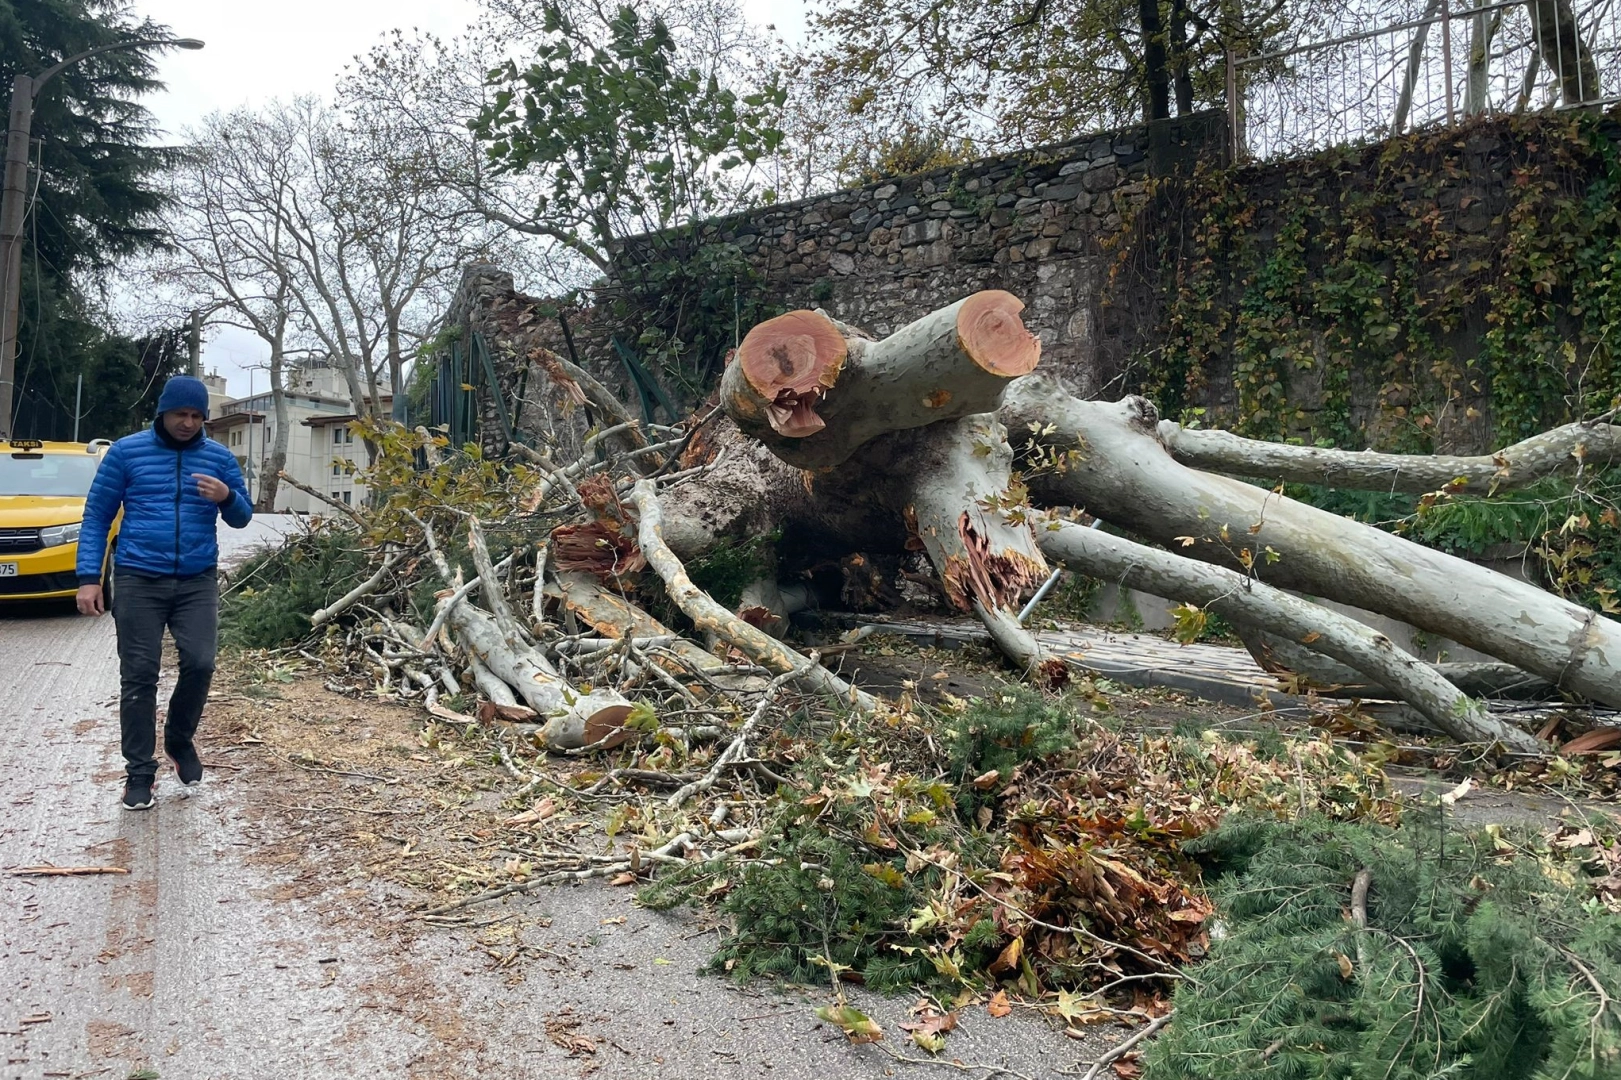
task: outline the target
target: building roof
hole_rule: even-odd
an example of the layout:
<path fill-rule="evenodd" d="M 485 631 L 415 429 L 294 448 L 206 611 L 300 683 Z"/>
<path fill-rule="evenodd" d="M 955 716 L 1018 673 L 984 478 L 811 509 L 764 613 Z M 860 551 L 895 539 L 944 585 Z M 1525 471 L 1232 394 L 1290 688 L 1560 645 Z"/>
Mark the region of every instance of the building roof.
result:
<path fill-rule="evenodd" d="M 237 426 L 250 421 L 261 422 L 265 419 L 266 414 L 258 412 L 239 411 L 241 412 L 226 413 L 205 421 L 205 427 L 211 431 Z"/>

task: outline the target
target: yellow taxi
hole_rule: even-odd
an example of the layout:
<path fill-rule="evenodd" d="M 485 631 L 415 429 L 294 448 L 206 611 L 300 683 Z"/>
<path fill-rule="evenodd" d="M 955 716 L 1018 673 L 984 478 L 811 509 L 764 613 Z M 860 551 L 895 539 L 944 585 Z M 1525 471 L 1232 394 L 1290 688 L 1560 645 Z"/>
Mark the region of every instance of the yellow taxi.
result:
<path fill-rule="evenodd" d="M 78 589 L 76 570 L 79 537 L 87 496 L 94 476 L 111 443 L 105 439 L 84 443 L 0 439 L 0 601 L 72 598 Z M 115 521 L 103 567 L 103 587 L 110 585 L 111 554 L 119 525 Z"/>

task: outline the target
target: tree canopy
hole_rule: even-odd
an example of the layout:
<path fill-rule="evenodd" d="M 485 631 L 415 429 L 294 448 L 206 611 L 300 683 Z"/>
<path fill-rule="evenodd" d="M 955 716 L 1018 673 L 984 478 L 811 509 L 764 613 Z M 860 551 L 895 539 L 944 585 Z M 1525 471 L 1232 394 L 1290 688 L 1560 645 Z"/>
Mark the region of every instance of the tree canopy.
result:
<path fill-rule="evenodd" d="M 1224 98 L 1223 44 L 1241 47 L 1266 41 L 1281 31 L 1286 3 L 1244 4 L 1223 0 L 826 0 L 811 14 L 811 42 L 805 65 L 818 89 L 813 98 L 868 120 L 880 134 L 880 146 L 868 155 L 882 157 L 884 140 L 919 137 L 921 131 L 976 138 L 988 149 L 1045 143 L 1137 120 L 1183 115 L 1219 104 Z"/>
<path fill-rule="evenodd" d="M 741 95 L 683 55 L 674 34 L 662 18 L 644 19 L 630 5 L 618 8 L 604 26 L 594 28 L 549 3 L 536 58 L 526 66 L 509 61 L 489 73 L 495 96 L 474 121 L 474 133 L 487 142 L 490 159 L 508 172 L 542 171 L 545 177 L 535 211 L 573 236 L 580 251 L 600 253 L 629 233 L 726 210 L 746 185 L 733 171 L 775 152 L 783 137 L 771 120 L 784 95 L 773 79 Z"/>
<path fill-rule="evenodd" d="M 28 213 L 23 261 L 17 382 L 18 432 L 68 436 L 59 419 L 66 415 L 71 430 L 75 376 L 98 368 L 97 356 L 114 365 L 136 365 L 111 382 L 137 394 L 146 380 L 134 381 L 138 351 L 130 339 L 113 339 L 97 324 L 102 275 L 118 259 L 163 243 L 157 217 L 165 202 L 158 175 L 174 161 L 173 151 L 153 144 L 155 124 L 139 97 L 161 87 L 154 77 L 156 46 L 141 46 L 102 54 L 64 69 L 44 86 L 34 104 Z M 102 0 L 0 0 L 0 77 L 7 88 L 17 74 L 34 75 L 75 54 L 108 44 L 172 37 L 166 26 L 131 17 L 122 5 Z M 127 413 L 134 401 L 109 404 L 106 423 Z M 91 430 L 92 435 L 120 434 L 119 430 Z"/>

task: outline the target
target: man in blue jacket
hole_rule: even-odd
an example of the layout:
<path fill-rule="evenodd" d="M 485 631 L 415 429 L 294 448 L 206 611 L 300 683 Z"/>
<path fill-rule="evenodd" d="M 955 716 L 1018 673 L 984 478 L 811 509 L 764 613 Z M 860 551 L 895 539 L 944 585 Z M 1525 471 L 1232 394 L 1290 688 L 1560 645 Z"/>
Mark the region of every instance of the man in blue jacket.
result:
<path fill-rule="evenodd" d="M 88 494 L 77 559 L 78 609 L 85 615 L 100 616 L 105 609 L 100 577 L 109 531 L 121 507 L 124 514 L 114 559 L 113 604 L 121 672 L 120 722 L 127 778 L 122 804 L 129 811 L 152 807 L 155 775 L 156 694 L 165 626 L 172 633 L 179 656 L 179 679 L 170 699 L 164 730 L 164 747 L 183 786 L 198 785 L 204 772 L 193 741 L 210 686 L 217 653 L 218 604 L 216 519 L 222 515 L 228 525 L 243 529 L 252 518 L 252 509 L 238 464 L 229 449 L 202 433 L 208 410 L 208 390 L 199 378 L 176 375 L 163 386 L 153 427 L 118 440 L 107 452 Z"/>

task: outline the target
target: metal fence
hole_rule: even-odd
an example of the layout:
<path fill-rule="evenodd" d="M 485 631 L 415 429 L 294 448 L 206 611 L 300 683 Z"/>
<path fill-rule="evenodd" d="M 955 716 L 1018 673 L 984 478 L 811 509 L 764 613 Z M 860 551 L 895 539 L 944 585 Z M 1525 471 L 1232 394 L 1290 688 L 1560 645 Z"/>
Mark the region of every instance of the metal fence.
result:
<path fill-rule="evenodd" d="M 1235 158 L 1263 159 L 1385 137 L 1422 127 L 1453 124 L 1472 116 L 1599 106 L 1621 101 L 1621 0 L 1428 0 L 1418 18 L 1252 55 L 1227 54 L 1228 124 Z"/>

